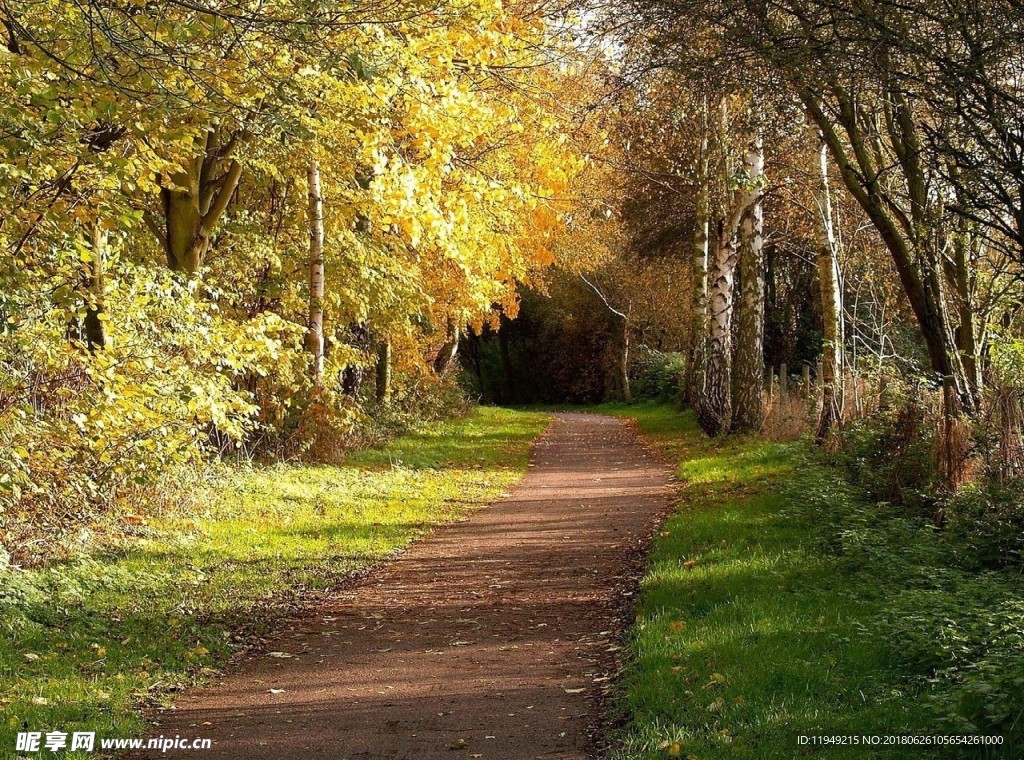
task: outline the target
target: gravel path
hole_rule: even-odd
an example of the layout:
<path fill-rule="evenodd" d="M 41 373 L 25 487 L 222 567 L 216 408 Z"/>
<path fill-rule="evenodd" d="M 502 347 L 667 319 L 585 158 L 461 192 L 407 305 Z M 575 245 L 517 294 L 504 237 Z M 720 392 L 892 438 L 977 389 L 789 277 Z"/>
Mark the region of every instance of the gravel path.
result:
<path fill-rule="evenodd" d="M 669 470 L 644 448 L 627 424 L 610 417 L 586 414 L 559 414 L 549 431 L 537 441 L 529 473 L 507 498 L 416 542 L 396 559 L 269 645 L 279 655 L 254 657 L 239 664 L 219 684 L 184 695 L 175 710 L 161 713 L 156 733 L 213 739 L 213 750 L 157 754 L 211 758 L 328 758 L 335 760 L 468 757 L 495 760 L 591 757 L 599 752 L 604 700 L 637 573 L 652 532 L 671 501 L 673 489 Z"/>

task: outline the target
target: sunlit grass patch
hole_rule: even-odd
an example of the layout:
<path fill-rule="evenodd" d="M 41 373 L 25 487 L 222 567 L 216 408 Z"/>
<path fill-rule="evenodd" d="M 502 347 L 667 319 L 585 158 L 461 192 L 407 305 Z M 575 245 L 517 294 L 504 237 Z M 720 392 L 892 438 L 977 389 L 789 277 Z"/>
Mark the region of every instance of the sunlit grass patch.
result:
<path fill-rule="evenodd" d="M 235 632 L 271 629 L 277 616 L 291 612 L 303 598 L 332 588 L 347 577 L 389 556 L 431 527 L 455 520 L 514 485 L 526 468 L 531 440 L 547 426 L 547 415 L 480 407 L 468 417 L 400 437 L 381 449 L 355 453 L 339 466 L 277 466 L 234 471 L 190 514 L 153 519 L 144 538 L 69 563 L 30 571 L 0 571 L 0 758 L 12 753 L 17 730 L 93 730 L 107 736 L 141 735 L 146 727 L 135 709 L 146 700 L 169 700 L 180 686 L 214 672 L 240 646 Z"/>

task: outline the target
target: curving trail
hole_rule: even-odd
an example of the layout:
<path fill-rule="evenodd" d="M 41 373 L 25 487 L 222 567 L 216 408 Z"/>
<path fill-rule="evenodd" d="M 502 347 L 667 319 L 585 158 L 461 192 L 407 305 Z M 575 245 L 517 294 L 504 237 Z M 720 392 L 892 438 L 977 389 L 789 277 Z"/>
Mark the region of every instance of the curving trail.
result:
<path fill-rule="evenodd" d="M 273 642 L 270 649 L 295 654 L 293 658 L 258 657 L 243 662 L 219 684 L 184 696 L 175 710 L 160 714 L 159 734 L 213 738 L 213 750 L 156 754 L 210 758 L 328 758 L 332 759 L 473 757 L 488 760 L 531 760 L 537 758 L 585 758 L 597 753 L 603 700 L 615 659 L 616 644 L 650 534 L 672 501 L 673 487 L 670 471 L 643 448 L 630 428 L 615 418 L 589 414 L 558 414 L 550 430 L 537 442 L 530 471 L 508 498 L 415 542 L 393 562 L 335 600 L 315 617 Z"/>

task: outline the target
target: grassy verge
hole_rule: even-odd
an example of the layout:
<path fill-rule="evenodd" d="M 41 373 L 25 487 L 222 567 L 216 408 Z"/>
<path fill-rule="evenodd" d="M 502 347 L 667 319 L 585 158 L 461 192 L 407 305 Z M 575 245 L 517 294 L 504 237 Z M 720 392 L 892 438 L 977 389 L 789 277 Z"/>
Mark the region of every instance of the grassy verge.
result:
<path fill-rule="evenodd" d="M 680 507 L 658 536 L 645 578 L 620 701 L 624 721 L 617 758 L 958 757 L 1019 757 L 1020 745 L 985 751 L 977 747 L 817 746 L 797 744 L 798 735 L 1002 734 L 1009 744 L 1019 732 L 1024 693 L 1024 592 L 1018 577 L 957 570 L 953 554 L 926 524 L 904 518 L 884 505 L 868 503 L 843 481 L 838 471 L 815 461 L 801 444 L 776 444 L 750 437 L 711 442 L 701 436 L 691 417 L 660 406 L 611 407 L 600 410 L 635 418 L 642 432 L 678 464 L 683 487 Z"/>
<path fill-rule="evenodd" d="M 234 473 L 201 512 L 149 524 L 146 537 L 118 550 L 35 571 L 0 571 L 0 757 L 12 757 L 18 730 L 92 730 L 103 736 L 137 736 L 146 731 L 136 707 L 147 701 L 166 700 L 184 684 L 214 673 L 240 645 L 239 630 L 250 634 L 265 631 L 302 601 L 383 559 L 432 526 L 454 520 L 513 485 L 525 470 L 531 441 L 546 426 L 547 416 L 480 407 L 465 419 L 399 438 L 382 449 L 357 452 L 340 467 L 282 466 Z"/>

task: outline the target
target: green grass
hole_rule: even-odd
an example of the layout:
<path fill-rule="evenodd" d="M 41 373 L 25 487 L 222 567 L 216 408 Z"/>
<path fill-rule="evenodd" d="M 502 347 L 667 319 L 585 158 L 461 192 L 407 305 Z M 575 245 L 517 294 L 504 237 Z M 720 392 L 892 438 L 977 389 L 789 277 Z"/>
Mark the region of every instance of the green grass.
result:
<path fill-rule="evenodd" d="M 984 644 L 960 615 L 974 604 L 981 588 L 997 591 L 987 599 L 1021 600 L 1020 582 L 1007 576 L 975 578 L 951 569 L 933 531 L 887 513 L 884 507 L 862 504 L 836 471 L 812 460 L 803 444 L 777 444 L 747 436 L 712 442 L 700 435 L 690 415 L 657 405 L 606 405 L 598 410 L 634 418 L 644 435 L 680 465 L 681 505 L 657 537 L 646 573 L 619 702 L 624 725 L 616 758 L 730 758 L 983 756 L 978 751 L 962 749 L 800 747 L 796 736 L 966 733 L 980 729 L 953 715 L 963 683 L 954 672 L 942 670 L 971 646 L 982 652 Z"/>
<path fill-rule="evenodd" d="M 212 494 L 206 508 L 174 519 L 154 520 L 146 529 L 147 538 L 132 541 L 120 549 L 37 570 L 0 573 L 0 757 L 12 757 L 17 730 L 94 730 L 101 736 L 144 736 L 146 729 L 137 707 L 149 701 L 168 701 L 181 686 L 213 674 L 239 646 L 237 632 L 264 632 L 303 600 L 336 586 L 347 577 L 381 561 L 433 526 L 455 520 L 513 485 L 526 469 L 531 441 L 548 423 L 545 415 L 480 407 L 464 419 L 398 438 L 383 448 L 355 453 L 341 466 L 280 466 L 236 472 Z"/>

